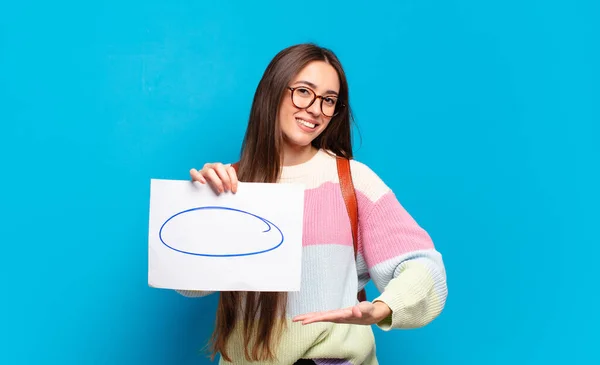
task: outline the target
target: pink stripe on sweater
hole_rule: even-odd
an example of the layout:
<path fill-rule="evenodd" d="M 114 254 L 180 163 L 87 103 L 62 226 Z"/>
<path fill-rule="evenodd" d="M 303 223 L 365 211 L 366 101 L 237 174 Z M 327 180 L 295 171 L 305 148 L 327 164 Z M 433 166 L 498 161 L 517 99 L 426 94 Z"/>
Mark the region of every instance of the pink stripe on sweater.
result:
<path fill-rule="evenodd" d="M 405 209 L 401 205 L 391 190 L 374 203 L 361 193 L 357 191 L 359 206 L 359 251 L 363 256 L 369 268 L 392 258 L 417 250 L 430 249 L 434 248 L 433 242 L 427 232 L 421 228 Z"/>
<path fill-rule="evenodd" d="M 303 234 L 303 246 L 326 244 L 338 244 L 352 246 L 352 236 L 350 223 L 343 198 L 341 194 L 340 187 L 337 183 L 327 182 L 314 189 L 306 189 L 305 194 Z"/>
<path fill-rule="evenodd" d="M 360 191 L 356 189 L 359 208 L 359 251 L 363 256 L 369 268 L 382 262 L 416 250 L 429 249 L 434 248 L 433 242 L 426 231 L 422 229 L 398 201 L 391 190 L 374 203 Z M 344 245 L 352 247 L 351 227 L 339 184 L 328 182 L 314 189 L 306 189 L 305 194 L 303 236 L 303 246 L 335 244 Z"/>

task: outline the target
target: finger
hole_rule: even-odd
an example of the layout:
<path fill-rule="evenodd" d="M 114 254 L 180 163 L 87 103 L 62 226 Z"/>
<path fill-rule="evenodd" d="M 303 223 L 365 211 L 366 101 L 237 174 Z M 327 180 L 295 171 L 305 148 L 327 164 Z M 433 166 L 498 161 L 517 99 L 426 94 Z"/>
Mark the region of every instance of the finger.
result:
<path fill-rule="evenodd" d="M 335 310 L 325 311 L 313 312 L 304 314 L 294 317 L 294 319 L 299 320 L 305 319 L 308 318 L 320 317 L 322 316 L 329 315 L 337 313 L 342 313 L 342 312 L 347 309 L 339 309 Z"/>
<path fill-rule="evenodd" d="M 373 303 L 367 301 L 357 304 L 356 307 L 361 311 L 364 316 L 364 314 L 371 315 L 375 311 L 375 307 Z"/>
<path fill-rule="evenodd" d="M 321 322 L 342 323 L 349 319 L 345 316 L 337 314 L 328 314 L 330 315 L 325 315 L 316 317 L 308 318 L 303 320 L 302 323 L 304 325 Z"/>
<path fill-rule="evenodd" d="M 351 310 L 352 311 L 352 315 L 356 318 L 362 318 L 363 314 L 362 310 L 361 309 L 358 305 L 354 306 L 353 306 Z"/>
<path fill-rule="evenodd" d="M 192 181 L 197 181 L 205 185 L 206 181 L 203 176 L 202 176 L 198 170 L 192 168 L 190 171 L 190 174 Z"/>
<path fill-rule="evenodd" d="M 225 191 L 227 191 L 231 190 L 231 180 L 227 171 L 224 165 L 220 163 L 213 165 L 213 169 L 214 169 L 221 180 L 222 181 L 222 185 Z"/>
<path fill-rule="evenodd" d="M 227 171 L 229 175 L 231 183 L 231 188 L 233 193 L 235 193 L 237 192 L 238 184 L 237 174 L 233 166 L 229 166 L 227 169 Z"/>
<path fill-rule="evenodd" d="M 343 319 L 342 317 L 333 315 L 329 315 L 327 316 L 323 316 L 304 319 L 301 323 L 303 324 L 301 325 L 306 325 L 314 323 L 325 322 L 337 323 L 341 323 Z"/>
<path fill-rule="evenodd" d="M 317 315 L 304 319 L 302 322 L 303 325 L 318 322 L 333 322 L 338 323 L 346 321 L 353 318 L 353 311 L 349 309 L 343 309 L 341 310 L 336 310 Z"/>
<path fill-rule="evenodd" d="M 214 170 L 214 169 L 210 168 L 208 169 L 203 169 L 202 171 L 203 175 L 217 193 L 217 194 L 223 192 L 223 185 L 220 178 Z"/>
<path fill-rule="evenodd" d="M 293 318 L 294 321 L 300 321 L 309 318 L 322 318 L 332 316 L 346 317 L 352 315 L 352 310 L 353 306 L 348 308 L 346 308 L 328 311 L 313 312 L 300 315 Z"/>
<path fill-rule="evenodd" d="M 325 312 L 313 312 L 304 314 L 294 317 L 293 320 L 294 322 L 301 321 L 307 318 L 318 316 L 323 314 Z"/>

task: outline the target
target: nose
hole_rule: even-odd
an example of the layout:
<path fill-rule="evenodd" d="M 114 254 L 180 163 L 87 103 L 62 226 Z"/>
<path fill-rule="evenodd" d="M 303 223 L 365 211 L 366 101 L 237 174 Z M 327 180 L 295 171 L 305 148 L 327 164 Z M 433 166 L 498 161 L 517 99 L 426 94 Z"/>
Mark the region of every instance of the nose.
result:
<path fill-rule="evenodd" d="M 310 114 L 316 117 L 318 117 L 321 113 L 321 108 L 320 104 L 321 100 L 322 99 L 316 98 L 312 104 L 311 106 L 306 109 Z"/>

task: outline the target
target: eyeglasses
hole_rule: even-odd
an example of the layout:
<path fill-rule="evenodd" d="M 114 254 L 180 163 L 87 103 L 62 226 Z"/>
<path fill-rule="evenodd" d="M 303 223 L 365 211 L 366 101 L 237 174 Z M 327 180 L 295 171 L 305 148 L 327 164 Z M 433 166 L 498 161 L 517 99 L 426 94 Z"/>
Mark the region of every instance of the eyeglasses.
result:
<path fill-rule="evenodd" d="M 287 87 L 291 92 L 292 103 L 297 107 L 301 109 L 305 109 L 310 107 L 314 103 L 317 98 L 321 99 L 320 106 L 322 114 L 328 117 L 332 117 L 338 114 L 344 105 L 338 102 L 338 98 L 334 96 L 327 96 L 317 95 L 312 89 L 305 87 L 295 87 L 297 88 Z"/>

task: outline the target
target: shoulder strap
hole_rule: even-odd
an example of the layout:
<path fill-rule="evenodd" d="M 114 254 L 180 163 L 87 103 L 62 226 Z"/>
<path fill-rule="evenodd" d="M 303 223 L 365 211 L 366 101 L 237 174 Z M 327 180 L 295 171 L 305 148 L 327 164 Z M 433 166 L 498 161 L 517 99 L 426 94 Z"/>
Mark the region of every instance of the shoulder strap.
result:
<path fill-rule="evenodd" d="M 337 167 L 341 190 L 351 224 L 355 259 L 356 259 L 358 251 L 358 207 L 355 189 L 353 183 L 350 167 L 350 161 L 346 158 L 338 156 L 337 159 Z M 366 292 L 363 288 L 358 294 L 358 301 L 366 301 Z"/>
<path fill-rule="evenodd" d="M 355 258 L 356 258 L 358 251 L 357 241 L 358 229 L 357 221 L 358 219 L 358 209 L 355 191 L 350 170 L 350 163 L 348 159 L 337 156 L 337 167 L 341 190 L 351 224 Z"/>

